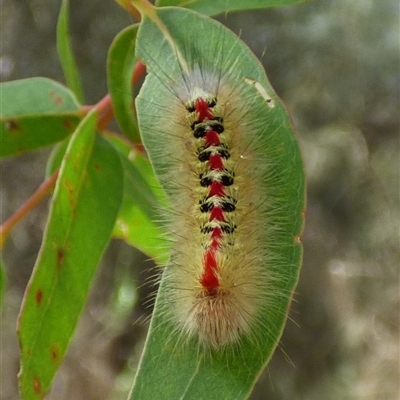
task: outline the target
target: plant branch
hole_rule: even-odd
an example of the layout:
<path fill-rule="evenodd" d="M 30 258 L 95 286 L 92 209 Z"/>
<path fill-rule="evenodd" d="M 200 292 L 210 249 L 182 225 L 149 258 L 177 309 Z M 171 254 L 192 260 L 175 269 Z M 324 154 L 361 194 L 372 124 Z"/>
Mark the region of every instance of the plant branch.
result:
<path fill-rule="evenodd" d="M 57 170 L 39 186 L 35 193 L 7 220 L 0 226 L 0 249 L 2 249 L 7 238 L 10 232 L 15 225 L 23 218 L 47 196 L 53 189 L 58 176 L 58 170 Z"/>
<path fill-rule="evenodd" d="M 134 70 L 132 76 L 132 85 L 136 84 L 144 74 L 146 72 L 146 68 L 145 63 L 144 65 L 142 61 L 137 61 L 135 65 Z"/>
<path fill-rule="evenodd" d="M 111 98 L 110 94 L 105 95 L 98 103 L 93 106 L 83 106 L 82 109 L 85 114 L 94 108 L 96 108 L 100 115 L 97 126 L 100 131 L 104 130 L 113 118 L 113 112 L 111 102 Z M 139 60 L 135 65 L 132 75 L 132 79 L 131 84 L 133 85 L 137 83 L 146 71 L 146 66 Z"/>
<path fill-rule="evenodd" d="M 116 0 L 116 2 L 122 6 L 124 8 L 138 21 L 142 20 L 141 19 L 141 16 L 137 9 L 132 3 L 130 0 Z"/>

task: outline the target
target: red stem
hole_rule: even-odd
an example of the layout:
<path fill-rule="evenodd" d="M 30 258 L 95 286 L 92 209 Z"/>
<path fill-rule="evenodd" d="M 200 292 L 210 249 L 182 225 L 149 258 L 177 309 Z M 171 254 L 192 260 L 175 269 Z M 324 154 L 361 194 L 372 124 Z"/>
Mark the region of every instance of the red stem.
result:
<path fill-rule="evenodd" d="M 132 85 L 136 84 L 146 71 L 146 66 L 140 60 L 136 62 L 132 76 Z"/>
<path fill-rule="evenodd" d="M 7 220 L 0 226 L 0 248 L 1 250 L 12 228 L 23 218 L 37 205 L 43 200 L 45 196 L 51 192 L 54 186 L 58 176 L 58 170 L 43 182 L 32 196 Z M 82 109 L 84 113 L 88 113 L 91 109 L 96 108 L 100 115 L 97 126 L 99 130 L 104 130 L 113 117 L 113 112 L 111 104 L 111 98 L 108 93 L 106 96 L 93 106 L 83 106 Z M 138 82 L 147 69 L 142 62 L 138 61 L 135 66 L 132 76 L 132 85 Z M 134 144 L 138 151 L 143 151 L 142 144 Z"/>
<path fill-rule="evenodd" d="M 58 176 L 58 170 L 57 170 L 39 186 L 35 193 L 7 220 L 0 226 L 0 249 L 2 248 L 12 228 L 26 215 L 48 195 L 52 191 Z"/>
<path fill-rule="evenodd" d="M 113 112 L 111 104 L 111 97 L 108 93 L 106 96 L 93 106 L 83 106 L 82 108 L 85 114 L 91 110 L 91 109 L 96 108 L 100 114 L 99 120 L 97 125 L 99 130 L 104 130 L 113 118 Z M 140 79 L 146 71 L 146 67 L 141 61 L 137 61 L 135 65 L 134 70 L 132 74 L 132 85 L 136 84 Z"/>

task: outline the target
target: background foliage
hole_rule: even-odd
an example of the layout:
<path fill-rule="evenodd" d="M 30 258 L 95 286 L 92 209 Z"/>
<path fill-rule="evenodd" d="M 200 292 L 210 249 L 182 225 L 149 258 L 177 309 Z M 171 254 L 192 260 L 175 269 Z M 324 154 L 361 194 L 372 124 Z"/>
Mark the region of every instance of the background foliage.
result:
<path fill-rule="evenodd" d="M 290 110 L 301 139 L 308 176 L 308 215 L 304 241 L 305 261 L 291 317 L 300 327 L 293 323 L 288 324 L 281 345 L 253 394 L 253 399 L 390 399 L 396 399 L 398 394 L 398 332 L 399 189 L 398 6 L 394 0 L 353 2 L 320 0 L 279 9 L 233 14 L 219 18 L 241 36 L 263 60 L 271 83 Z M 118 240 L 111 245 L 96 279 L 89 303 L 67 357 L 58 376 L 50 399 L 125 398 L 133 374 L 126 366 L 127 357 L 140 354 L 146 323 L 132 325 L 132 321 L 141 320 L 150 312 L 142 305 L 149 287 L 135 285 L 154 273 L 148 263 L 139 268 L 142 256 Z M 19 2 L 4 0 L 2 4 L 2 47 L 0 80 L 8 80 L 40 75 L 62 81 L 62 72 L 58 62 L 54 40 L 59 3 L 42 0 Z M 15 229 L 4 253 L 8 281 L 1 323 L 1 398 L 17 399 L 18 346 L 15 331 L 15 319 L 40 243 L 47 211 L 45 203 Z M 71 1 L 71 32 L 89 103 L 97 102 L 106 92 L 105 63 L 107 50 L 116 33 L 131 22 L 124 11 L 112 2 L 99 1 L 83 2 Z M 2 220 L 11 214 L 34 190 L 43 178 L 48 149 L 1 161 L 1 203 Z M 112 396 L 118 374 L 117 393 Z"/>

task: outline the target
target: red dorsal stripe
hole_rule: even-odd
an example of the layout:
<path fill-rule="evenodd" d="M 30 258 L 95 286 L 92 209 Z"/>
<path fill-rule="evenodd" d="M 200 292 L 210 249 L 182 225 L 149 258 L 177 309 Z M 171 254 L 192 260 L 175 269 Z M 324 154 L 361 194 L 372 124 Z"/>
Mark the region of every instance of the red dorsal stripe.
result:
<path fill-rule="evenodd" d="M 220 154 L 213 154 L 215 155 L 211 155 L 209 159 L 210 168 L 213 170 L 219 170 L 223 169 L 223 165 L 222 156 L 221 158 Z"/>
<path fill-rule="evenodd" d="M 210 186 L 209 196 L 217 196 L 221 197 L 224 196 L 225 193 L 224 186 L 221 182 L 217 181 L 213 181 Z"/>
<path fill-rule="evenodd" d="M 195 108 L 199 115 L 198 118 L 199 121 L 203 121 L 206 119 L 211 119 L 214 117 L 213 116 L 205 99 L 201 98 L 198 98 L 195 103 Z"/>
<path fill-rule="evenodd" d="M 212 145 L 216 146 L 220 144 L 220 140 L 219 135 L 216 131 L 210 130 L 205 135 L 205 141 L 208 146 L 212 146 Z"/>
<path fill-rule="evenodd" d="M 220 241 L 222 237 L 222 232 L 221 228 L 217 227 L 215 227 L 212 232 L 211 235 L 211 239 L 212 239 L 211 243 L 210 248 L 217 250 L 220 244 Z"/>
<path fill-rule="evenodd" d="M 217 274 L 217 262 L 215 256 L 215 251 L 212 247 L 204 254 L 204 270 L 202 275 L 200 279 L 200 284 L 211 294 L 215 293 L 219 286 L 219 280 Z"/>
<path fill-rule="evenodd" d="M 217 227 L 215 227 L 212 232 L 211 235 L 212 239 L 218 240 L 222 238 L 222 232 L 221 228 Z"/>
<path fill-rule="evenodd" d="M 217 294 L 220 284 L 218 274 L 218 270 L 217 253 L 220 247 L 223 234 L 221 227 L 215 226 L 211 232 L 210 239 L 211 241 L 203 256 L 203 271 L 199 281 L 202 286 L 207 292 L 209 296 L 213 296 Z M 214 118 L 211 108 L 205 99 L 200 97 L 196 100 L 194 105 L 195 109 L 198 114 L 197 119 L 198 122 L 204 122 L 208 120 L 213 120 Z M 203 137 L 205 147 L 220 145 L 220 138 L 218 132 L 212 130 L 211 125 L 208 126 L 209 131 L 206 124 L 206 131 Z M 208 165 L 209 170 L 219 171 L 224 169 L 224 164 L 221 155 L 217 153 L 209 156 Z M 225 188 L 222 182 L 212 181 L 209 190 L 208 196 L 224 197 L 225 193 Z M 225 221 L 224 214 L 222 207 L 217 206 L 213 206 L 209 215 L 209 221 Z"/>
<path fill-rule="evenodd" d="M 209 220 L 212 221 L 212 220 L 225 221 L 223 211 L 221 207 L 213 207 L 213 209 L 211 211 Z"/>

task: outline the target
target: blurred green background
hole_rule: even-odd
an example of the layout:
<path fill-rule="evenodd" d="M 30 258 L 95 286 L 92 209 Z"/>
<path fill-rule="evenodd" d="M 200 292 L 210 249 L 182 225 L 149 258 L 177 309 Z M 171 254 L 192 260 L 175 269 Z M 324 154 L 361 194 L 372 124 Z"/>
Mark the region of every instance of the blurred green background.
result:
<path fill-rule="evenodd" d="M 399 52 L 399 3 L 395 0 L 316 0 L 294 6 L 224 15 L 217 18 L 240 36 L 262 60 L 272 85 L 288 107 L 297 130 L 305 162 L 308 184 L 308 207 L 304 243 L 304 265 L 287 326 L 278 349 L 256 386 L 251 400 L 395 400 L 399 398 L 399 233 L 400 229 Z M 48 400 L 125 399 L 141 351 L 151 309 L 146 302 L 153 289 L 147 282 L 155 272 L 151 263 L 133 249 L 119 241 L 114 241 L 105 256 L 94 283 L 89 302 Z M 63 82 L 55 45 L 55 28 L 60 2 L 45 0 L 1 0 L 1 31 L 0 80 L 4 81 L 43 75 Z M 13 230 L 3 254 L 8 282 L 1 318 L 0 345 L 1 366 L 0 399 L 17 400 L 18 344 L 15 328 L 18 311 L 40 245 L 48 204 L 42 204 Z M 115 2 L 100 0 L 82 1 L 72 0 L 71 5 L 71 34 L 89 105 L 106 95 L 105 63 L 108 47 L 116 34 L 133 21 Z M 9 217 L 34 191 L 43 179 L 49 148 L 1 161 L 0 194 L 2 222 Z"/>

